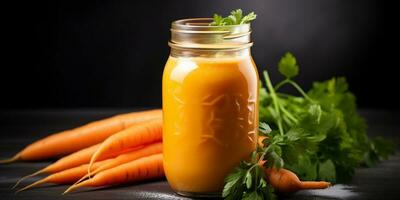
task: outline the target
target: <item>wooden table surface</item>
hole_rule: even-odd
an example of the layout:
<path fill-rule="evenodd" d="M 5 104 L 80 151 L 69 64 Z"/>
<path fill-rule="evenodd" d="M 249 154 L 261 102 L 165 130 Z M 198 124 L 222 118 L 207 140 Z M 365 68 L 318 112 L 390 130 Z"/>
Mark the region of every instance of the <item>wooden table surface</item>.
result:
<path fill-rule="evenodd" d="M 15 195 L 11 188 L 18 178 L 35 171 L 49 164 L 49 162 L 25 163 L 21 162 L 7 165 L 0 165 L 0 199 L 25 199 L 29 200 L 36 199 L 81 199 L 85 200 L 98 199 L 111 199 L 115 200 L 124 199 L 188 199 L 177 195 L 170 188 L 165 180 L 161 180 L 137 184 L 125 185 L 116 187 L 85 190 L 62 196 L 61 194 L 68 186 L 48 185 L 44 186 Z M 0 111 L 0 158 L 9 157 L 27 144 L 46 135 L 62 130 L 72 128 L 94 120 L 111 116 L 119 113 L 128 112 L 128 110 L 38 110 L 36 111 Z M 359 168 L 351 182 L 344 184 L 338 184 L 328 189 L 322 190 L 311 190 L 298 192 L 294 194 L 286 196 L 280 196 L 279 199 L 313 199 L 317 200 L 328 199 L 400 199 L 400 159 L 399 150 L 395 155 L 390 157 L 390 159 L 370 168 Z M 400 111 L 361 110 L 361 114 L 367 119 L 369 126 L 369 134 L 373 136 L 380 135 L 390 138 L 400 147 Z M 27 184 L 39 179 L 39 177 L 26 180 L 23 184 Z"/>

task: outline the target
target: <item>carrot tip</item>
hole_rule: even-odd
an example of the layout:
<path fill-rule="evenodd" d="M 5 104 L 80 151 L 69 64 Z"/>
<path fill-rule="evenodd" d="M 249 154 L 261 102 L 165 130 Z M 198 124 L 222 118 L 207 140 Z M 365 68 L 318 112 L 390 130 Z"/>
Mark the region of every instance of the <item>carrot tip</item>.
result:
<path fill-rule="evenodd" d="M 73 185 L 71 186 L 61 194 L 64 195 L 71 192 L 77 188 L 78 187 L 80 186 L 77 185 Z"/>
<path fill-rule="evenodd" d="M 327 182 L 327 188 L 332 187 L 334 185 L 330 182 Z"/>
<path fill-rule="evenodd" d="M 87 186 L 91 186 L 91 180 L 85 180 L 87 181 L 83 181 L 79 183 L 72 185 L 66 190 L 61 194 L 64 195 L 73 191 L 79 188 Z"/>
<path fill-rule="evenodd" d="M 19 179 L 16 183 L 12 188 L 13 189 L 15 189 L 22 181 L 26 179 L 37 175 L 43 173 L 43 170 L 40 170 L 36 172 L 23 177 Z"/>
<path fill-rule="evenodd" d="M 88 178 L 88 174 L 85 175 L 73 184 L 72 186 L 79 184 L 79 183 L 84 181 L 84 180 Z"/>
<path fill-rule="evenodd" d="M 301 189 L 323 189 L 327 188 L 331 186 L 331 183 L 330 182 L 320 181 L 304 181 L 302 182 L 301 183 Z"/>
<path fill-rule="evenodd" d="M 11 158 L 0 160 L 0 164 L 6 164 L 14 162 L 20 160 L 20 158 L 21 158 L 19 153 L 17 154 Z"/>
<path fill-rule="evenodd" d="M 29 188 L 28 187 L 28 186 L 25 187 L 20 189 L 16 191 L 15 190 L 15 194 L 17 194 Z"/>
<path fill-rule="evenodd" d="M 15 192 L 15 194 L 16 194 L 23 191 L 34 187 L 38 185 L 42 184 L 46 182 L 46 179 L 42 179 L 42 180 L 37 181 L 31 184 L 20 189 Z"/>

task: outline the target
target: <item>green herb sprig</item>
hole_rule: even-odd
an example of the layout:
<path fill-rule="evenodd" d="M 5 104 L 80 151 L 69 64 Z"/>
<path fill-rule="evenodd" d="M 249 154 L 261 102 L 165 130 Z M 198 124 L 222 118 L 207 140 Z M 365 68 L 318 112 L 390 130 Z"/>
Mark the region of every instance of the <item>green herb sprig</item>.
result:
<path fill-rule="evenodd" d="M 314 82 L 312 88 L 306 93 L 293 79 L 300 73 L 296 58 L 290 53 L 286 53 L 279 62 L 278 67 L 279 71 L 285 78 L 274 86 L 268 72 L 264 70 L 265 86 L 260 87 L 260 105 L 259 109 L 260 123 L 260 135 L 268 136 L 263 141 L 264 147 L 258 147 L 252 154 L 251 162 L 242 162 L 226 179 L 223 197 L 229 199 L 247 199 L 250 194 L 252 199 L 274 199 L 273 188 L 266 180 L 264 175 L 260 175 L 262 168 L 259 164 L 261 160 L 266 161 L 264 167 L 286 168 L 297 174 L 301 180 L 323 180 L 333 182 L 342 182 L 350 179 L 353 175 L 356 168 L 362 165 L 371 166 L 393 154 L 395 149 L 393 143 L 380 137 L 371 139 L 367 136 L 366 131 L 367 126 L 363 118 L 357 113 L 355 96 L 348 89 L 348 85 L 344 77 L 335 78 L 322 82 Z M 284 93 L 280 91 L 283 86 L 290 86 L 296 89 L 300 96 Z"/>
<path fill-rule="evenodd" d="M 213 18 L 213 22 L 210 23 L 210 26 L 220 26 L 237 25 L 249 23 L 254 20 L 255 20 L 257 15 L 253 12 L 252 12 L 245 16 L 243 16 L 243 12 L 241 9 L 238 9 L 231 11 L 230 15 L 226 17 L 222 17 L 221 15 L 215 14 L 214 14 Z"/>
<path fill-rule="evenodd" d="M 239 166 L 235 168 L 233 172 L 227 176 L 225 180 L 225 184 L 222 195 L 225 199 L 232 200 L 244 199 L 247 200 L 271 200 L 276 199 L 272 186 L 267 183 L 265 176 L 264 171 L 262 167 L 259 163 L 268 155 L 270 154 L 270 147 L 265 148 L 257 147 L 257 150 L 252 153 L 250 162 L 242 161 Z M 261 125 L 260 129 L 265 135 L 271 132 L 270 127 L 265 123 Z"/>
<path fill-rule="evenodd" d="M 286 53 L 281 59 L 278 65 L 278 70 L 286 78 L 274 86 L 273 86 L 267 70 L 263 72 L 267 87 L 260 88 L 260 120 L 269 124 L 280 131 L 272 131 L 270 136 L 271 140 L 281 140 L 274 149 L 278 149 L 275 153 L 283 159 L 285 168 L 294 172 L 303 180 L 324 180 L 332 182 L 349 180 L 352 176 L 355 169 L 361 165 L 373 165 L 394 152 L 394 144 L 380 137 L 373 139 L 368 138 L 366 131 L 367 126 L 363 118 L 357 113 L 355 97 L 348 89 L 348 85 L 344 77 L 335 78 L 322 82 L 314 82 L 312 88 L 306 93 L 293 79 L 299 74 L 299 67 L 295 58 L 291 53 Z M 296 96 L 279 92 L 281 88 L 286 85 L 294 87 L 301 96 Z"/>

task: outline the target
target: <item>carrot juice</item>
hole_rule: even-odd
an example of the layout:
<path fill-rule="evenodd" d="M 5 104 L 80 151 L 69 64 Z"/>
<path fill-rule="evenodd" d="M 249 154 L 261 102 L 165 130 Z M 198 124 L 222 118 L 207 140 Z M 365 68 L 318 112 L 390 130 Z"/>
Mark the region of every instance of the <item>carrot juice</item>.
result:
<path fill-rule="evenodd" d="M 209 196 L 220 194 L 223 188 L 225 178 L 241 160 L 247 160 L 250 154 L 256 147 L 258 123 L 258 94 L 259 80 L 255 65 L 251 57 L 249 48 L 240 48 L 219 50 L 215 45 L 203 50 L 179 48 L 170 43 L 173 49 L 164 69 L 163 78 L 163 114 L 164 124 L 163 128 L 164 168 L 168 182 L 173 189 L 180 194 L 190 196 Z"/>

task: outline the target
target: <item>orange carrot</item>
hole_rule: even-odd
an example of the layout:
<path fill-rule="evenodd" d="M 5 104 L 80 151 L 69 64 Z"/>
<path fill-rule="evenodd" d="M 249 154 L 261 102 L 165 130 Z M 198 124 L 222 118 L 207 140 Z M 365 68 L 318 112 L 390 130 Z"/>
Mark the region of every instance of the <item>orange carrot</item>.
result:
<path fill-rule="evenodd" d="M 20 160 L 30 161 L 46 159 L 68 154 L 101 142 L 111 135 L 120 131 L 134 124 L 154 119 L 160 119 L 162 116 L 162 111 L 159 109 L 146 111 L 136 112 L 119 115 L 109 118 L 93 122 L 77 128 L 50 135 L 29 145 L 10 159 L 0 160 L 0 163 L 8 163 Z"/>
<path fill-rule="evenodd" d="M 16 193 L 29 189 L 33 187 L 47 183 L 65 184 L 72 183 L 78 180 L 83 176 L 86 174 L 87 170 L 88 164 L 84 164 L 77 167 L 75 167 L 58 172 L 50 175 L 43 179 L 37 181 L 17 191 Z M 113 159 L 107 159 L 109 160 L 105 160 L 97 162 L 92 167 L 96 169 L 100 166 L 106 163 L 111 161 Z"/>
<path fill-rule="evenodd" d="M 100 144 L 98 144 L 83 149 L 73 153 L 58 160 L 55 163 L 51 164 L 42 170 L 41 171 L 50 173 L 54 173 L 57 172 L 87 163 L 90 161 L 90 158 L 96 151 L 99 148 Z"/>
<path fill-rule="evenodd" d="M 51 164 L 44 168 L 36 172 L 21 178 L 13 187 L 14 188 L 18 186 L 20 182 L 30 177 L 45 173 L 54 173 L 85 164 L 89 163 L 91 157 L 96 151 L 100 146 L 100 144 L 98 144 L 81 150 L 64 157 L 56 161 L 55 163 Z M 102 157 L 101 160 L 114 157 L 124 152 L 114 152 L 112 153 Z M 125 151 L 132 151 L 136 149 L 134 149 L 129 149 Z"/>
<path fill-rule="evenodd" d="M 146 180 L 163 177 L 164 176 L 163 163 L 163 158 L 162 154 L 157 154 L 141 158 L 118 166 L 104 171 L 100 172 L 92 178 L 72 186 L 67 189 L 63 194 L 68 193 L 78 188 L 85 187 L 94 187 L 115 185 L 124 183 L 141 181 Z"/>
<path fill-rule="evenodd" d="M 117 166 L 140 158 L 156 154 L 162 153 L 162 144 L 163 143 L 159 142 L 157 143 L 151 144 L 137 150 L 122 154 L 116 157 L 108 162 L 103 164 L 100 166 L 95 168 L 91 173 L 91 175 L 94 175 L 100 172 Z M 85 179 L 88 178 L 88 174 L 84 175 L 81 179 L 76 182 L 80 182 Z"/>
<path fill-rule="evenodd" d="M 332 185 L 328 182 L 322 181 L 300 181 L 296 174 L 288 170 L 282 168 L 278 170 L 273 168 L 269 168 L 265 169 L 264 167 L 264 171 L 266 175 L 268 181 L 273 187 L 275 189 L 281 192 L 289 193 L 299 191 L 297 190 L 310 189 L 324 189 Z"/>
<path fill-rule="evenodd" d="M 138 146 L 160 141 L 162 140 L 162 119 L 156 119 L 150 121 L 141 123 L 130 127 L 116 134 L 111 136 L 104 141 L 93 155 L 91 158 L 88 170 L 89 177 L 90 177 L 91 165 L 96 161 L 100 159 L 104 156 L 109 154 L 113 152 L 118 152 L 122 151 L 126 149 L 133 148 Z"/>
<path fill-rule="evenodd" d="M 17 181 L 13 188 L 17 187 L 21 182 L 27 178 L 29 178 L 40 174 L 47 173 L 53 173 L 57 172 L 87 163 L 90 161 L 90 158 L 94 153 L 100 145 L 101 144 L 98 144 L 81 150 L 71 154 L 56 161 L 55 163 L 51 164 L 44 168 L 40 170 L 28 175 L 23 177 Z"/>
<path fill-rule="evenodd" d="M 298 178 L 296 174 L 286 169 L 281 168 L 280 170 L 273 168 L 267 168 L 263 167 L 263 169 L 268 181 L 273 187 L 275 189 L 281 192 L 289 193 L 299 191 L 297 190 L 310 189 L 323 189 L 327 188 L 332 185 L 331 184 L 331 183 L 323 181 L 302 181 Z M 260 146 L 264 146 L 265 145 L 261 142 L 268 137 L 262 136 L 258 137 L 258 142 Z M 266 161 L 261 161 L 260 160 L 259 165 L 263 166 L 265 162 Z"/>

